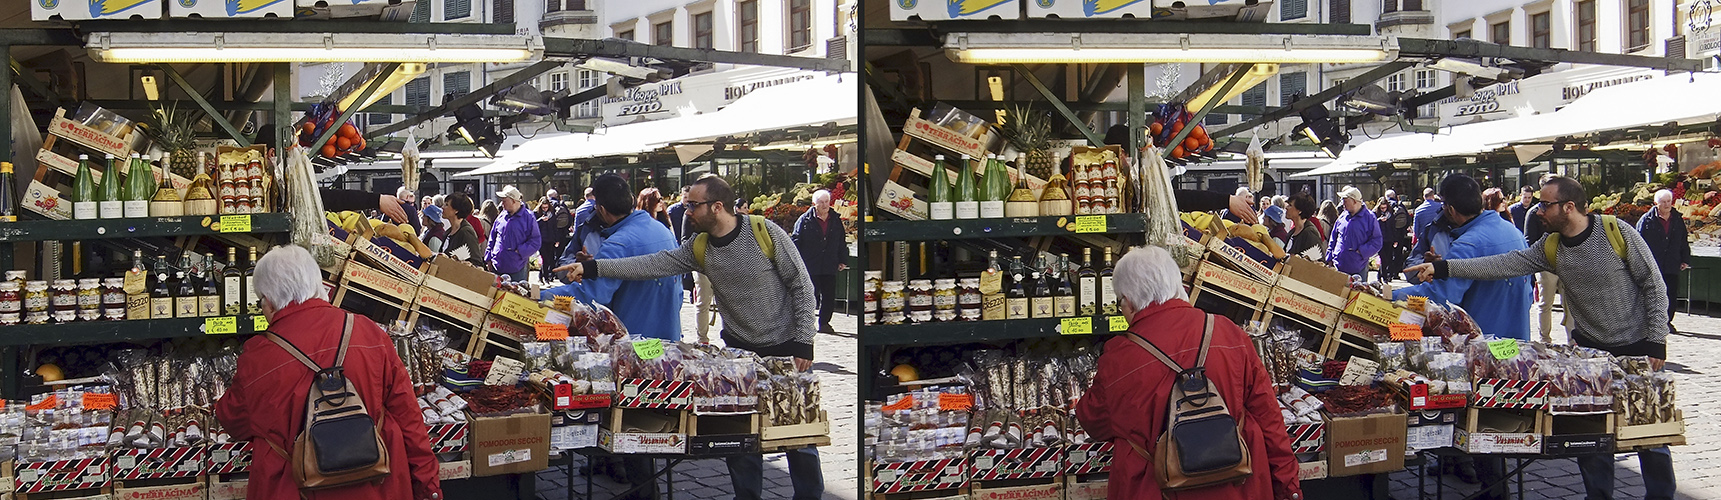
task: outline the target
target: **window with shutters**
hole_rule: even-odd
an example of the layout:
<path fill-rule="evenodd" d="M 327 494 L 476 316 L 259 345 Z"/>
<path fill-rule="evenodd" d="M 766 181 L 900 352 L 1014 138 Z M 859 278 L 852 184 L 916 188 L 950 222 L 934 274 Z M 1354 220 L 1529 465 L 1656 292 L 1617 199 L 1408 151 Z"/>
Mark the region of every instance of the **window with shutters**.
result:
<path fill-rule="evenodd" d="M 468 18 L 471 14 L 471 0 L 444 0 L 444 19 L 448 20 Z"/>
<path fill-rule="evenodd" d="M 1386 90 L 1390 92 L 1399 92 L 1405 90 L 1405 75 L 1402 73 L 1396 73 L 1386 77 Z"/>
<path fill-rule="evenodd" d="M 1280 15 L 1281 21 L 1287 20 L 1300 19 L 1307 16 L 1307 0 L 1282 0 L 1280 3 Z"/>
<path fill-rule="evenodd" d="M 566 0 L 564 5 L 566 10 L 573 11 L 582 11 L 589 10 L 586 4 L 586 0 Z"/>
<path fill-rule="evenodd" d="M 1398 0 L 1383 0 L 1382 11 L 1384 13 L 1397 12 L 1399 4 Z"/>
<path fill-rule="evenodd" d="M 1490 41 L 1496 44 L 1505 45 L 1510 45 L 1511 41 L 1511 36 L 1510 21 L 1503 21 L 1503 22 L 1491 24 L 1490 29 L 1491 37 Z"/>
<path fill-rule="evenodd" d="M 1228 115 L 1220 113 L 1210 113 L 1204 117 L 1203 123 L 1209 126 L 1220 125 L 1228 124 Z"/>
<path fill-rule="evenodd" d="M 1257 85 L 1244 92 L 1240 97 L 1242 106 L 1249 107 L 1263 108 L 1267 105 L 1266 98 L 1267 93 L 1265 85 Z M 1243 117 L 1247 119 L 1256 117 L 1258 115 L 1246 114 Z"/>
<path fill-rule="evenodd" d="M 1530 15 L 1531 33 L 1531 46 L 1535 48 L 1551 48 L 1551 13 L 1547 12 L 1538 13 Z"/>
<path fill-rule="evenodd" d="M 812 44 L 811 21 L 811 0 L 789 0 L 789 52 L 796 52 L 807 48 Z"/>
<path fill-rule="evenodd" d="M 387 113 L 369 113 L 367 116 L 367 122 L 372 125 L 389 124 L 392 120 L 392 115 Z M 393 95 L 389 94 L 376 101 L 375 105 L 394 105 Z"/>
<path fill-rule="evenodd" d="M 1627 9 L 1627 47 L 1626 52 L 1635 52 L 1649 47 L 1650 41 L 1650 30 L 1649 0 L 1628 0 Z"/>
<path fill-rule="evenodd" d="M 653 45 L 664 46 L 673 46 L 673 20 L 660 23 L 653 24 Z"/>
<path fill-rule="evenodd" d="M 737 28 L 738 42 L 737 47 L 739 52 L 758 52 L 759 32 L 758 0 L 748 0 L 737 4 Z"/>
<path fill-rule="evenodd" d="M 562 4 L 560 0 L 546 0 L 545 7 L 545 12 L 556 12 L 560 11 Z"/>
<path fill-rule="evenodd" d="M 631 41 L 635 41 L 635 31 L 631 29 L 623 31 L 617 33 L 616 38 Z"/>
<path fill-rule="evenodd" d="M 1576 37 L 1575 44 L 1576 50 L 1590 52 L 1595 51 L 1597 42 L 1597 30 L 1596 2 L 1593 0 L 1579 1 L 1575 6 L 1576 14 Z"/>
<path fill-rule="evenodd" d="M 1415 78 L 1416 88 L 1421 89 L 1429 89 L 1437 87 L 1436 71 L 1428 69 L 1419 69 L 1415 71 Z"/>
<path fill-rule="evenodd" d="M 444 73 L 444 83 L 443 87 L 444 91 L 445 99 L 452 98 L 457 98 L 465 95 L 471 92 L 470 81 L 471 72 L 467 71 Z"/>
<path fill-rule="evenodd" d="M 711 11 L 693 15 L 693 36 L 694 48 L 707 49 L 714 48 L 713 41 L 713 18 L 714 14 Z"/>
<path fill-rule="evenodd" d="M 430 82 L 428 77 L 421 77 L 408 82 L 404 87 L 405 104 L 409 106 L 420 107 L 430 107 Z"/>
<path fill-rule="evenodd" d="M 1307 84 L 1305 72 L 1294 72 L 1292 73 L 1285 73 L 1280 75 L 1280 106 L 1289 105 L 1295 98 L 1307 95 Z"/>
<path fill-rule="evenodd" d="M 1351 22 L 1351 4 L 1350 0 L 1329 0 L 1330 23 L 1347 24 Z"/>
<path fill-rule="evenodd" d="M 514 0 L 494 0 L 493 11 L 494 18 L 492 22 L 510 24 L 514 23 Z"/>
<path fill-rule="evenodd" d="M 549 73 L 549 84 L 546 90 L 553 92 L 560 91 L 568 88 L 568 73 L 561 71 Z"/>
<path fill-rule="evenodd" d="M 583 91 L 603 85 L 599 72 L 590 70 L 577 70 L 577 91 Z M 579 118 L 595 118 L 601 116 L 601 97 L 580 103 L 575 111 L 575 116 Z M 565 72 L 562 77 L 566 78 Z"/>
<path fill-rule="evenodd" d="M 1424 10 L 1422 0 L 1402 0 L 1402 10 L 1407 11 L 1420 11 Z"/>
<path fill-rule="evenodd" d="M 420 1 L 415 4 L 414 9 L 409 18 L 409 22 L 416 23 L 423 23 L 430 22 L 431 7 L 431 3 L 427 1 Z"/>

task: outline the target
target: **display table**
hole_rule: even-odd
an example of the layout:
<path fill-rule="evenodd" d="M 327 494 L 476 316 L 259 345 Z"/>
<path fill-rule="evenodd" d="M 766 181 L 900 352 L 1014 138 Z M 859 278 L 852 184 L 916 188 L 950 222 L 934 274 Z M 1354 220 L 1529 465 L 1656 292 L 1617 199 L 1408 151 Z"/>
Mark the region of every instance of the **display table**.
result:
<path fill-rule="evenodd" d="M 1686 300 L 1685 311 L 1689 315 L 1696 306 L 1695 302 L 1703 302 L 1702 309 L 1705 315 L 1709 313 L 1711 303 L 1721 303 L 1721 286 L 1717 286 L 1721 279 L 1721 247 L 1693 247 L 1689 270 L 1683 271 L 1678 288 L 1679 298 Z"/>

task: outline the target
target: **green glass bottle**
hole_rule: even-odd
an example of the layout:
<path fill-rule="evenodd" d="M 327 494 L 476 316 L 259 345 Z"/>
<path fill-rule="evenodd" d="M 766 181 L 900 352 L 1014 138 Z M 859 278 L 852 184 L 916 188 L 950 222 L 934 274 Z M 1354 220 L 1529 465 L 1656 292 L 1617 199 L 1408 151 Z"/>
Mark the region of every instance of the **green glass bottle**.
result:
<path fill-rule="evenodd" d="M 89 159 L 87 155 L 79 154 L 79 165 L 69 198 L 72 203 L 74 219 L 81 220 L 97 219 L 99 215 L 99 207 L 98 194 L 89 165 Z"/>
<path fill-rule="evenodd" d="M 965 154 L 960 157 L 957 170 L 958 176 L 954 205 L 955 219 L 979 219 L 979 198 L 977 193 L 971 159 Z"/>
<path fill-rule="evenodd" d="M 935 163 L 929 189 L 929 211 L 931 220 L 950 220 L 954 218 L 954 199 L 950 184 L 944 155 L 935 155 Z"/>
<path fill-rule="evenodd" d="M 129 160 L 131 165 L 125 181 L 123 208 L 123 217 L 128 218 L 149 217 L 149 202 L 155 194 L 155 187 L 153 175 L 146 161 L 138 153 L 133 153 Z"/>
<path fill-rule="evenodd" d="M 982 174 L 982 192 L 986 193 L 981 197 L 979 208 L 981 218 L 1000 218 L 1005 217 L 1005 200 L 1010 192 L 1010 184 L 1008 178 L 1003 172 L 996 154 L 991 154 L 985 161 Z"/>
<path fill-rule="evenodd" d="M 122 173 L 113 156 L 109 153 L 106 157 L 106 164 L 100 184 L 99 219 L 117 219 L 123 217 L 123 206 L 124 198 L 122 192 Z"/>

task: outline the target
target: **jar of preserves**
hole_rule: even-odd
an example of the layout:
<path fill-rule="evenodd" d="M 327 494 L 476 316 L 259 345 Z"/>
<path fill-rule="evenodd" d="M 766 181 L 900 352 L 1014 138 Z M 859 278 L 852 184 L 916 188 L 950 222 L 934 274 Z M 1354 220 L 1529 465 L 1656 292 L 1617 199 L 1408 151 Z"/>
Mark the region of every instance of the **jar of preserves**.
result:
<path fill-rule="evenodd" d="M 108 278 L 102 281 L 101 307 L 104 309 L 111 309 L 118 308 L 123 312 L 127 304 L 127 297 L 124 287 L 124 278 Z"/>
<path fill-rule="evenodd" d="M 51 310 L 56 313 L 63 311 L 70 311 L 74 313 L 78 308 L 78 294 L 77 281 L 69 279 L 54 280 L 51 295 Z"/>
<path fill-rule="evenodd" d="M 887 314 L 892 313 L 902 313 L 906 312 L 906 296 L 904 283 L 900 281 L 887 281 L 882 283 L 880 295 L 880 310 Z"/>
<path fill-rule="evenodd" d="M 0 313 L 0 325 L 9 326 L 17 325 L 22 322 L 22 318 L 20 314 L 15 312 L 9 313 Z"/>
<path fill-rule="evenodd" d="M 965 307 L 959 311 L 959 319 L 962 321 L 981 321 L 983 314 L 983 308 L 976 306 L 977 307 L 969 308 Z"/>
<path fill-rule="evenodd" d="M 78 312 L 75 308 L 70 310 L 56 310 L 52 312 L 52 322 L 60 324 L 71 323 L 78 320 Z"/>
<path fill-rule="evenodd" d="M 879 299 L 880 291 L 876 288 L 866 288 L 863 292 L 863 312 L 861 320 L 863 325 L 871 325 L 876 323 L 879 310 Z"/>
<path fill-rule="evenodd" d="M 23 293 L 18 284 L 10 281 L 0 281 L 0 314 L 12 313 L 15 314 L 22 312 L 23 304 Z"/>
<path fill-rule="evenodd" d="M 933 298 L 935 311 L 955 311 L 957 306 L 959 291 L 958 293 L 955 279 L 939 279 L 935 281 Z"/>
<path fill-rule="evenodd" d="M 101 280 L 96 278 L 87 278 L 78 280 L 77 297 L 77 306 L 80 311 L 97 311 L 99 316 L 99 311 L 102 306 L 102 297 Z"/>
<path fill-rule="evenodd" d="M 32 312 L 27 313 L 24 319 L 26 324 L 35 325 L 43 325 L 48 324 L 51 320 L 50 312 L 44 311 Z"/>
<path fill-rule="evenodd" d="M 878 290 L 882 287 L 883 279 L 883 271 L 867 271 L 864 273 L 863 290 Z"/>
<path fill-rule="evenodd" d="M 980 290 L 978 278 L 966 278 L 959 281 L 958 309 L 961 313 L 965 317 L 970 309 L 977 313 L 982 309 L 983 295 Z"/>
<path fill-rule="evenodd" d="M 913 280 L 908 283 L 907 303 L 910 320 L 918 323 L 932 321 L 934 306 L 932 280 Z"/>
<path fill-rule="evenodd" d="M 93 321 L 100 320 L 103 316 L 103 310 L 99 309 L 80 309 L 76 311 L 76 317 L 78 321 Z"/>
<path fill-rule="evenodd" d="M 885 312 L 881 318 L 881 323 L 885 325 L 899 325 L 906 322 L 906 316 L 904 312 L 898 311 L 896 312 Z"/>
<path fill-rule="evenodd" d="M 15 282 L 21 290 L 25 287 L 27 279 L 27 271 L 19 270 L 5 271 L 5 281 Z"/>
<path fill-rule="evenodd" d="M 940 309 L 935 311 L 933 317 L 935 321 L 942 322 L 952 322 L 957 321 L 959 316 L 958 311 L 951 309 Z"/>
<path fill-rule="evenodd" d="M 24 291 L 23 302 L 25 313 L 48 313 L 50 309 L 50 295 L 47 282 L 41 280 L 27 281 Z"/>

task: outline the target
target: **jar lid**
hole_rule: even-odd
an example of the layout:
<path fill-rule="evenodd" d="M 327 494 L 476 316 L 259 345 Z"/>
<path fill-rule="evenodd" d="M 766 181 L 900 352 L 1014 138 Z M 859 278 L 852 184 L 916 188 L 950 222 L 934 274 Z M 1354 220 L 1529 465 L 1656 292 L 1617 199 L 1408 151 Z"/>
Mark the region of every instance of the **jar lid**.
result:
<path fill-rule="evenodd" d="M 913 280 L 909 281 L 909 286 L 914 287 L 932 287 L 932 280 L 923 280 Z"/>
<path fill-rule="evenodd" d="M 101 279 L 97 278 L 87 278 L 83 279 L 78 279 L 78 286 L 81 288 L 94 288 L 100 286 Z"/>
<path fill-rule="evenodd" d="M 948 288 L 956 286 L 956 279 L 951 279 L 939 279 L 935 280 L 936 286 L 943 288 Z"/>
<path fill-rule="evenodd" d="M 979 284 L 980 278 L 964 278 L 959 281 L 961 286 L 968 287 L 972 286 L 977 287 Z"/>
<path fill-rule="evenodd" d="M 34 280 L 26 282 L 26 288 L 31 289 L 46 289 L 48 286 L 47 281 L 41 280 Z"/>
<path fill-rule="evenodd" d="M 904 288 L 904 283 L 900 281 L 887 281 L 882 283 L 882 287 L 887 290 L 892 289 L 900 290 Z"/>
<path fill-rule="evenodd" d="M 6 271 L 4 275 L 7 280 L 11 280 L 16 278 L 21 279 L 27 277 L 27 271 L 23 270 L 10 270 Z"/>
<path fill-rule="evenodd" d="M 0 281 L 0 291 L 18 291 L 20 287 L 16 282 L 12 281 Z"/>
<path fill-rule="evenodd" d="M 864 272 L 864 276 L 869 279 L 878 279 L 882 280 L 884 272 L 881 270 L 870 270 Z"/>
<path fill-rule="evenodd" d="M 124 278 L 107 278 L 103 280 L 104 286 L 124 286 Z"/>
<path fill-rule="evenodd" d="M 60 279 L 53 282 L 54 287 L 59 288 L 72 288 L 77 286 L 76 280 L 70 279 Z"/>

